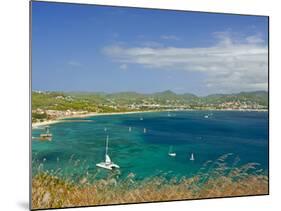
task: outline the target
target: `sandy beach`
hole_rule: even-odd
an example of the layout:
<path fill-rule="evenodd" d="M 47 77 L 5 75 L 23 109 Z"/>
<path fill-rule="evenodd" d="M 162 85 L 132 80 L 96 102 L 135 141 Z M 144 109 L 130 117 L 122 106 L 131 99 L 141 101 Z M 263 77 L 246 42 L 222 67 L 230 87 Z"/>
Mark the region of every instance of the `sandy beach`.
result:
<path fill-rule="evenodd" d="M 63 122 L 67 122 L 69 120 L 67 119 L 76 118 L 81 118 L 93 116 L 97 116 L 114 115 L 132 114 L 139 113 L 156 112 L 158 111 L 153 110 L 149 110 L 147 111 L 136 111 L 124 112 L 120 112 L 102 113 L 98 113 L 94 112 L 90 113 L 82 114 L 68 116 L 58 119 L 51 120 L 40 122 L 32 123 L 32 128 L 41 127 L 39 126 L 44 126 L 57 123 Z M 161 111 L 163 111 L 162 109 Z M 160 112 L 159 110 L 158 112 Z"/>

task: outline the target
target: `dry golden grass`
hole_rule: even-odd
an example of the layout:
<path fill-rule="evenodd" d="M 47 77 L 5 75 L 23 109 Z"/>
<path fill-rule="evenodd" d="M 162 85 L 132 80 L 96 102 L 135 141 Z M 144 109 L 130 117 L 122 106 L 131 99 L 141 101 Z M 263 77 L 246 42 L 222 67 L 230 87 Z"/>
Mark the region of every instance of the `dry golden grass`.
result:
<path fill-rule="evenodd" d="M 184 178 L 179 179 L 173 178 L 168 180 L 161 176 L 152 178 L 142 181 L 135 180 L 133 174 L 129 174 L 126 178 L 121 180 L 110 177 L 106 179 L 97 179 L 91 182 L 89 176 L 82 177 L 78 183 L 59 176 L 53 173 L 42 171 L 38 172 L 32 179 L 32 209 L 66 207 L 95 205 L 112 204 L 144 202 L 205 198 L 233 196 L 252 195 L 268 194 L 268 177 L 260 170 L 256 170 L 256 164 L 252 163 L 247 164 L 241 167 L 226 167 L 224 160 L 227 158 L 222 156 L 216 162 L 212 162 L 210 166 L 204 165 L 195 177 L 189 178 Z"/>

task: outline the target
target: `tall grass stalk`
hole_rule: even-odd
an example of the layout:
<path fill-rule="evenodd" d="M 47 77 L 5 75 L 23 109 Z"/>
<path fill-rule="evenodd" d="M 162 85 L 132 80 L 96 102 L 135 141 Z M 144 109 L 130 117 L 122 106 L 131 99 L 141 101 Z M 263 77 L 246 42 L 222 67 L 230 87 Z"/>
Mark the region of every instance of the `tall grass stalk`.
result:
<path fill-rule="evenodd" d="M 32 193 L 32 208 L 34 209 L 97 205 L 109 204 L 132 203 L 154 201 L 160 201 L 205 198 L 233 196 L 249 195 L 268 194 L 268 177 L 264 171 L 258 168 L 258 164 L 254 163 L 248 163 L 239 167 L 237 164 L 240 158 L 236 157 L 230 166 L 226 165 L 232 154 L 226 154 L 213 161 L 206 162 L 201 168 L 196 175 L 189 177 L 174 178 L 167 179 L 164 173 L 161 175 L 147 178 L 144 180 L 137 180 L 132 172 L 126 178 L 119 178 L 118 171 L 103 178 L 98 177 L 99 172 L 89 173 L 89 167 L 84 163 L 71 157 L 69 161 L 76 167 L 83 167 L 83 172 L 82 176 L 72 175 L 68 176 L 64 174 L 61 168 L 49 171 L 44 168 L 44 163 L 39 163 L 34 159 L 33 164 Z"/>

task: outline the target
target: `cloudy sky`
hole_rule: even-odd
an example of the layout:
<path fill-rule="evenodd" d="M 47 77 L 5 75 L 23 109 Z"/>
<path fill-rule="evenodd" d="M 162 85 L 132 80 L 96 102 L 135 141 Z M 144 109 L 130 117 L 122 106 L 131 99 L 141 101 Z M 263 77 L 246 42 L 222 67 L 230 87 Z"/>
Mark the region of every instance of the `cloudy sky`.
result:
<path fill-rule="evenodd" d="M 33 2 L 32 11 L 32 90 L 83 91 L 100 91 L 109 92 L 132 91 L 147 93 L 171 90 L 177 93 L 193 93 L 199 95 L 206 95 L 216 93 L 231 93 L 244 91 L 267 90 L 268 70 L 267 56 L 268 52 L 267 17 L 186 12 L 93 6 L 53 3 Z"/>

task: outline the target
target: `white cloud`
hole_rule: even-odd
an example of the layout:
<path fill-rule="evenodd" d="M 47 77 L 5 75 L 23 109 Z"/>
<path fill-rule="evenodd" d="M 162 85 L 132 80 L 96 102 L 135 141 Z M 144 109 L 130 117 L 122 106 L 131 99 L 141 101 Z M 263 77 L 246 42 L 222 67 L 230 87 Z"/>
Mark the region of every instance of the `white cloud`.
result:
<path fill-rule="evenodd" d="M 214 37 L 218 39 L 218 41 L 217 45 L 220 46 L 229 46 L 233 45 L 233 38 L 232 40 L 231 35 L 229 31 L 224 31 L 226 32 L 215 32 L 213 33 Z"/>
<path fill-rule="evenodd" d="M 122 64 L 118 67 L 120 67 L 120 69 L 125 70 L 127 70 L 128 66 L 126 64 Z"/>
<path fill-rule="evenodd" d="M 190 72 L 199 72 L 204 74 L 206 79 L 202 82 L 208 87 L 216 91 L 219 90 L 226 92 L 249 91 L 254 90 L 267 90 L 268 70 L 267 71 L 268 65 L 267 57 L 268 49 L 267 47 L 259 36 L 253 36 L 247 37 L 239 43 L 235 42 L 225 33 L 216 33 L 218 41 L 215 45 L 203 48 L 188 48 L 166 47 L 157 48 L 149 47 L 124 47 L 117 45 L 104 48 L 104 53 L 112 58 L 114 61 L 129 64 L 131 63 L 140 65 L 146 68 L 178 71 L 179 70 Z"/>
<path fill-rule="evenodd" d="M 264 40 L 258 35 L 254 35 L 252 36 L 248 36 L 246 39 L 248 43 L 257 44 L 265 43 L 264 42 Z"/>

